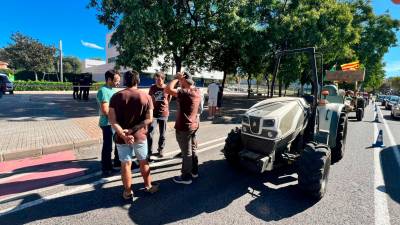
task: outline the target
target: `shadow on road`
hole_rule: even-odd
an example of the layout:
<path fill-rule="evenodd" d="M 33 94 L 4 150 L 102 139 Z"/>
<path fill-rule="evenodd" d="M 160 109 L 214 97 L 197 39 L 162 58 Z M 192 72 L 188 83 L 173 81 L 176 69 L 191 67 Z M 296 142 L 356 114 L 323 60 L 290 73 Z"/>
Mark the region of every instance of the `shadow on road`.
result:
<path fill-rule="evenodd" d="M 390 197 L 393 200 L 398 203 L 400 203 L 400 179 L 399 181 L 400 173 L 400 167 L 399 163 L 396 159 L 395 152 L 393 151 L 399 151 L 400 147 L 400 145 L 396 145 L 398 146 L 394 146 L 388 147 L 382 150 L 380 154 L 380 160 L 384 179 L 386 192 Z"/>
<path fill-rule="evenodd" d="M 14 224 L 23 224 L 44 219 L 81 214 L 95 210 L 101 210 L 97 212 L 118 213 L 111 216 L 116 217 L 125 210 L 132 222 L 139 224 L 160 224 L 173 223 L 192 218 L 204 214 L 208 214 L 216 212 L 223 213 L 225 208 L 239 198 L 250 198 L 250 202 L 243 208 L 236 209 L 241 212 L 245 210 L 252 215 L 265 221 L 276 221 L 287 218 L 302 212 L 314 204 L 295 188 L 295 178 L 281 172 L 264 175 L 259 175 L 231 169 L 224 160 L 211 160 L 200 165 L 200 176 L 190 185 L 180 185 L 173 183 L 170 177 L 158 180 L 161 189 L 158 193 L 151 195 L 139 190 L 143 187 L 141 178 L 135 173 L 133 189 L 136 197 L 135 201 L 128 207 L 121 199 L 122 188 L 118 179 L 116 186 L 103 188 L 103 184 L 94 186 L 94 190 L 77 193 L 61 197 L 21 211 L 4 216 L 0 219 Z M 21 205 L 41 196 L 30 195 L 23 198 Z M 227 214 L 220 217 L 228 221 L 238 217 L 234 214 Z M 270 188 L 264 185 L 265 181 L 272 183 L 278 188 Z M 156 168 L 153 173 L 161 173 Z M 169 171 L 174 168 L 163 168 Z"/>
<path fill-rule="evenodd" d="M 383 117 L 385 120 L 392 121 L 396 121 L 400 119 L 396 118 L 395 118 L 390 115 L 383 115 Z"/>
<path fill-rule="evenodd" d="M 208 214 L 216 212 L 225 208 L 237 199 L 247 195 L 253 200 L 244 208 L 249 213 L 257 217 L 266 221 L 277 221 L 297 214 L 312 206 L 315 202 L 311 201 L 300 192 L 295 185 L 288 185 L 282 188 L 272 189 L 265 186 L 264 182 L 270 182 L 277 185 L 295 181 L 296 179 L 281 172 L 264 175 L 258 175 L 241 171 L 232 170 L 223 159 L 204 162 L 200 167 L 200 178 L 196 179 L 193 184 L 187 186 L 174 184 L 170 178 L 158 181 L 162 188 L 161 192 L 153 196 L 135 195 L 139 197 L 133 204 L 129 210 L 129 215 L 134 223 L 141 224 L 158 224 L 173 223 L 191 218 L 205 213 Z M 226 215 L 220 219 L 227 219 L 236 215 Z"/>

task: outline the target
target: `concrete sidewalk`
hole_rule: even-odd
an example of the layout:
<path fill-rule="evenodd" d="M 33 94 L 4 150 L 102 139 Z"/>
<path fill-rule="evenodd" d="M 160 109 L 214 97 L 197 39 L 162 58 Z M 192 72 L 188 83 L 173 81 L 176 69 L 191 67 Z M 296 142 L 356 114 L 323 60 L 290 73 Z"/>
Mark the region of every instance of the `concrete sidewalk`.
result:
<path fill-rule="evenodd" d="M 102 137 L 101 130 L 98 126 L 98 111 L 95 96 L 95 92 L 90 93 L 89 101 L 80 101 L 72 99 L 72 91 L 36 92 L 17 92 L 13 95 L 4 95 L 0 102 L 1 107 L 0 116 L 0 161 L 7 161 L 11 160 L 38 156 L 61 151 L 75 149 L 101 143 Z M 225 117 L 221 117 L 213 121 L 213 123 L 236 123 L 239 115 L 256 102 L 255 98 L 248 100 L 246 97 L 233 96 L 224 98 L 224 111 Z M 171 113 L 168 125 L 168 131 L 172 132 L 175 119 L 175 101 L 171 102 Z"/>

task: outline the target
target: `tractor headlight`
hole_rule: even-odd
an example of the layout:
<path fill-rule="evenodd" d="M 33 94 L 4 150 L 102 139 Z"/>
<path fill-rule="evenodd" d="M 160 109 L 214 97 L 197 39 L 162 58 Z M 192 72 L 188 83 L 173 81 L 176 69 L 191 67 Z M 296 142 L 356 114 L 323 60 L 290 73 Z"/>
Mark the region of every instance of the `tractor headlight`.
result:
<path fill-rule="evenodd" d="M 264 120 L 263 123 L 263 127 L 273 127 L 275 124 L 275 120 L 273 119 L 266 119 L 268 120 Z"/>
<path fill-rule="evenodd" d="M 269 130 L 263 130 L 262 133 L 263 136 L 268 138 L 273 139 L 277 137 L 278 133 L 277 131 Z"/>
<path fill-rule="evenodd" d="M 273 138 L 274 137 L 274 133 L 272 131 L 268 131 L 267 134 L 267 135 L 269 138 Z"/>
<path fill-rule="evenodd" d="M 243 126 L 242 128 L 243 132 L 248 132 L 248 130 L 246 126 Z"/>

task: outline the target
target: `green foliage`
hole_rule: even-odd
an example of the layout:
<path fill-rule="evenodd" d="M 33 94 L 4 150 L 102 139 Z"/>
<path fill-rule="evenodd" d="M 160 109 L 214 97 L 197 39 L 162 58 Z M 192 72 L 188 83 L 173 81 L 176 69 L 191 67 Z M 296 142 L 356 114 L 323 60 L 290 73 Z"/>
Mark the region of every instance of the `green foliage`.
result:
<path fill-rule="evenodd" d="M 82 68 L 81 61 L 76 57 L 68 56 L 70 57 L 64 57 L 63 60 L 63 72 L 68 73 L 77 73 L 75 74 L 81 73 Z"/>
<path fill-rule="evenodd" d="M 5 75 L 12 74 L 13 74 L 13 71 L 10 69 L 0 69 L 0 73 L 7 74 Z"/>
<path fill-rule="evenodd" d="M 15 33 L 10 37 L 13 43 L 9 45 L 4 48 L 5 57 L 7 58 L 11 68 L 29 70 L 37 72 L 41 71 L 46 72 L 50 71 L 54 71 L 54 57 L 56 49 L 52 46 L 47 46 L 41 43 L 37 40 L 19 33 Z"/>
<path fill-rule="evenodd" d="M 390 85 L 393 90 L 398 93 L 399 91 L 400 93 L 400 77 L 393 77 L 389 79 Z"/>
<path fill-rule="evenodd" d="M 111 41 L 117 48 L 120 54 L 117 60 L 117 64 L 123 66 L 129 66 L 138 70 L 142 70 L 151 65 L 152 60 L 158 56 L 163 55 L 166 63 L 161 66 L 168 67 L 175 64 L 177 70 L 181 70 L 182 63 L 191 69 L 196 64 L 201 64 L 206 61 L 205 49 L 209 49 L 209 35 L 212 28 L 212 18 L 216 19 L 215 9 L 213 5 L 214 0 L 194 1 L 158 1 L 152 0 L 148 1 L 134 0 L 91 0 L 88 7 L 95 7 L 98 11 L 98 18 L 100 22 L 108 26 L 109 29 L 116 29 Z"/>
<path fill-rule="evenodd" d="M 366 69 L 366 87 L 376 89 L 382 84 L 384 73 L 382 60 L 384 55 L 396 42 L 395 32 L 399 27 L 399 22 L 386 14 L 379 16 L 374 14 L 370 1 L 360 0 L 345 1 L 341 0 L 235 0 L 171 1 L 141 0 L 91 0 L 89 6 L 97 9 L 99 21 L 115 31 L 111 41 L 118 48 L 120 55 L 117 60 L 118 66 L 127 66 L 140 70 L 150 66 L 154 58 L 162 56 L 165 62 L 161 67 L 165 69 L 174 65 L 178 71 L 183 66 L 192 69 L 207 68 L 223 71 L 225 75 L 238 73 L 244 77 L 258 77 L 272 74 L 275 60 L 274 53 L 279 50 L 309 47 L 316 47 L 318 52 L 323 53 L 324 63 L 318 66 L 328 70 L 336 63 L 340 64 L 359 59 Z M 282 73 L 278 80 L 286 86 L 302 77 L 299 81 L 303 84 L 310 81 L 310 68 L 308 58 L 303 56 L 295 56 L 284 61 L 280 69 Z"/>
<path fill-rule="evenodd" d="M 58 82 L 38 81 L 16 81 L 14 82 L 15 90 L 18 91 L 71 91 L 72 89 L 72 82 Z M 106 83 L 104 82 L 97 82 L 92 85 L 92 86 L 90 90 L 97 90 Z"/>
<path fill-rule="evenodd" d="M 389 48 L 395 46 L 397 41 L 396 34 L 395 32 L 399 30 L 400 22 L 391 18 L 389 14 L 378 15 L 374 15 L 372 7 L 369 1 L 363 1 L 359 0 L 352 4 L 354 17 L 353 26 L 358 28 L 360 30 L 361 36 L 360 42 L 353 46 L 353 48 L 358 58 L 363 64 L 365 66 L 366 74 L 365 82 L 367 87 L 373 88 L 374 90 L 380 87 L 383 82 L 385 74 L 383 68 L 384 67 L 383 60 L 384 54 L 387 53 Z"/>

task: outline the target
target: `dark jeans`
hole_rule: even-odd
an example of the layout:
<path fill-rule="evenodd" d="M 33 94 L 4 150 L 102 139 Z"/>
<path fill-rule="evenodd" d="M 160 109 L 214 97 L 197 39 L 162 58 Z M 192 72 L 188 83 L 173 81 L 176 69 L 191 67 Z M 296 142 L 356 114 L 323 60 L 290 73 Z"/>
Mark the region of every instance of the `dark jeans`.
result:
<path fill-rule="evenodd" d="M 197 139 L 196 134 L 197 130 L 191 131 L 180 131 L 176 130 L 176 138 L 182 153 L 182 168 L 181 170 L 183 179 L 184 178 L 191 178 L 191 173 L 196 174 L 198 173 L 198 157 L 196 153 L 197 147 Z"/>
<path fill-rule="evenodd" d="M 112 154 L 112 146 L 113 142 L 112 137 L 113 133 L 110 125 L 106 126 L 101 127 L 103 135 L 103 142 L 101 156 L 101 160 L 102 170 L 105 171 L 111 170 L 113 167 L 111 156 Z M 115 147 L 114 156 L 114 164 L 120 164 L 119 159 L 118 152 L 116 148 Z"/>
<path fill-rule="evenodd" d="M 152 124 L 150 124 L 147 137 L 148 145 L 148 155 L 149 157 L 152 153 L 153 139 L 153 137 L 158 123 L 159 128 L 159 132 L 158 149 L 160 151 L 164 149 L 165 145 L 165 136 L 167 125 L 168 117 L 161 117 L 159 118 L 154 118 Z"/>

